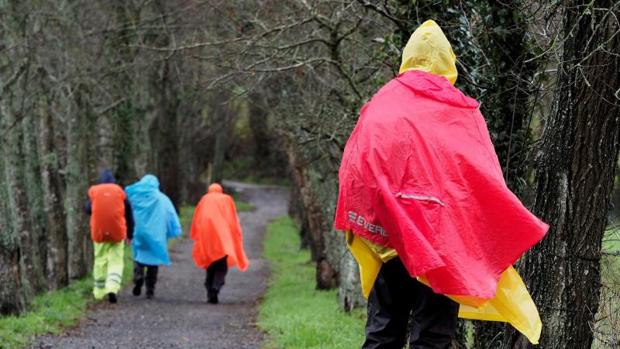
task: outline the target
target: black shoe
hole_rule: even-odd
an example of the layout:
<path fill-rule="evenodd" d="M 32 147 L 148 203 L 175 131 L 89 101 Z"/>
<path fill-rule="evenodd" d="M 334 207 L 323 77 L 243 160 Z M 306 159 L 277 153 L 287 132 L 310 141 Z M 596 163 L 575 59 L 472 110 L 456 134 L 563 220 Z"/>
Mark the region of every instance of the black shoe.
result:
<path fill-rule="evenodd" d="M 112 293 L 107 294 L 109 303 L 113 304 L 117 303 L 117 298 L 116 294 Z"/>
<path fill-rule="evenodd" d="M 135 285 L 132 291 L 132 294 L 135 296 L 140 296 L 141 294 L 141 287 L 137 285 Z"/>
<path fill-rule="evenodd" d="M 207 297 L 207 302 L 211 304 L 218 304 L 219 302 L 218 295 L 216 294 L 208 294 Z"/>
<path fill-rule="evenodd" d="M 152 299 L 154 296 L 154 290 L 150 290 L 150 289 L 146 291 L 146 298 L 148 299 Z"/>

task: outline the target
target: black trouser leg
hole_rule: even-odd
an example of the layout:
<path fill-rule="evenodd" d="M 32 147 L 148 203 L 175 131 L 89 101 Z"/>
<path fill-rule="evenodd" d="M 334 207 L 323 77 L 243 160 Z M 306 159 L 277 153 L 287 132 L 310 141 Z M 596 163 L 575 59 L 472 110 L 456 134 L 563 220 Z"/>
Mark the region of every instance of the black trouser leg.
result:
<path fill-rule="evenodd" d="M 383 265 L 368 299 L 368 317 L 366 327 L 366 340 L 363 345 L 362 349 L 402 349 L 406 341 L 407 329 L 410 315 L 413 309 L 413 317 L 410 341 L 411 349 L 434 348 L 441 349 L 448 348 L 456 330 L 456 319 L 459 305 L 444 296 L 433 293 L 431 289 L 425 286 L 409 275 L 399 258 L 394 258 Z"/>
<path fill-rule="evenodd" d="M 158 266 L 152 266 L 148 265 L 147 267 L 146 265 L 146 276 L 145 281 L 147 294 L 151 294 L 151 296 L 154 292 L 155 286 L 157 282 L 158 268 Z"/>
<path fill-rule="evenodd" d="M 410 349 L 420 349 L 449 348 L 456 332 L 459 304 L 442 295 L 434 293 L 431 289 L 416 280 L 419 296 L 418 301 L 414 303 L 412 318 L 412 325 L 410 337 Z"/>
<path fill-rule="evenodd" d="M 140 290 L 144 283 L 144 265 L 136 261 L 134 261 L 134 271 L 133 275 L 135 288 Z"/>
<path fill-rule="evenodd" d="M 207 289 L 209 297 L 215 296 L 216 298 L 225 283 L 225 278 L 228 270 L 227 261 L 227 256 L 214 262 L 207 268 L 205 286 Z"/>
<path fill-rule="evenodd" d="M 366 340 L 363 345 L 362 349 L 402 349 L 406 341 L 407 326 L 414 295 L 408 292 L 411 278 L 404 269 L 398 258 L 389 261 L 383 265 L 372 288 L 368 301 L 368 314 L 366 326 Z"/>

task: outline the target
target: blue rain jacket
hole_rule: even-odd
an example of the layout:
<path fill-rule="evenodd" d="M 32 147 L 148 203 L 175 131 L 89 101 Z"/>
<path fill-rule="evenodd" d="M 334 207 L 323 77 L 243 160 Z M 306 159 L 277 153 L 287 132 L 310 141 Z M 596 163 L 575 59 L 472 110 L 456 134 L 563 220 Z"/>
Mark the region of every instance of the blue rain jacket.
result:
<path fill-rule="evenodd" d="M 138 182 L 128 186 L 125 190 L 131 204 L 135 221 L 134 236 L 132 243 L 134 261 L 148 265 L 170 265 L 170 261 L 167 246 L 167 240 L 181 235 L 182 231 L 179 219 L 171 200 L 159 190 L 159 181 L 155 176 L 150 174 L 145 176 Z"/>

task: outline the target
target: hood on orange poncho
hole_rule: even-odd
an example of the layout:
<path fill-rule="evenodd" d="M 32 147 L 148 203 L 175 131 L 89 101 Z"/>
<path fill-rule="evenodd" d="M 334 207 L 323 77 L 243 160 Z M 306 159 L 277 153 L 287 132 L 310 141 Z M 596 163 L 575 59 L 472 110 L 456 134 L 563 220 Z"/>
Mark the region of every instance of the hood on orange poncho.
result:
<path fill-rule="evenodd" d="M 242 231 L 240 226 L 234 201 L 230 195 L 224 194 L 221 186 L 216 183 L 209 186 L 209 192 L 203 196 L 197 206 L 194 214 L 189 237 L 194 241 L 193 252 L 193 258 L 197 267 L 205 269 L 213 262 L 227 256 L 227 263 L 229 267 L 237 266 L 242 272 L 247 269 L 249 262 L 243 249 L 243 242 Z"/>

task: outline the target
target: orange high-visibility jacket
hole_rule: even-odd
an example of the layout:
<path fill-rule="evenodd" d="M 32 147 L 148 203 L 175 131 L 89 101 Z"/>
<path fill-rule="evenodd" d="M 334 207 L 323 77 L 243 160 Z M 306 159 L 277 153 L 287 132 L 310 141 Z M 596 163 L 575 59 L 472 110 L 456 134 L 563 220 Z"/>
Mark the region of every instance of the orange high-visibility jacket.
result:
<path fill-rule="evenodd" d="M 223 193 L 222 187 L 217 183 L 211 185 L 207 194 L 203 196 L 197 206 L 194 214 L 189 237 L 194 241 L 193 252 L 193 258 L 196 265 L 200 268 L 206 268 L 213 262 L 227 256 L 227 263 L 229 267 L 237 266 L 242 272 L 246 270 L 249 264 L 243 248 L 243 238 L 233 198 Z"/>

